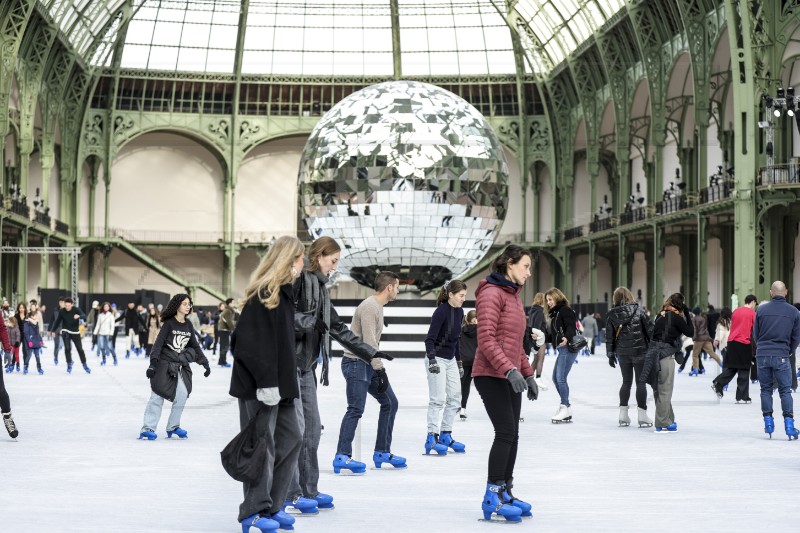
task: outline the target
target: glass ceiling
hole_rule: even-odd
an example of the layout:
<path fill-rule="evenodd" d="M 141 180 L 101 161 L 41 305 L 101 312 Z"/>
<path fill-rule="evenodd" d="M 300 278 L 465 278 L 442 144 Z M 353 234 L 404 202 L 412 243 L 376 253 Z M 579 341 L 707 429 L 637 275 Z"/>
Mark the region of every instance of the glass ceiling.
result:
<path fill-rule="evenodd" d="M 515 72 L 512 42 L 506 21 L 507 9 L 514 9 L 530 27 L 545 55 L 530 55 L 532 69 L 545 74 L 591 36 L 596 29 L 624 6 L 624 0 L 519 0 L 508 3 L 504 0 L 399 0 L 400 60 L 404 76 L 511 74 Z M 242 57 L 242 73 L 250 75 L 385 76 L 393 74 L 392 29 L 389 0 L 250 0 Z M 129 25 L 121 60 L 122 68 L 179 71 L 232 73 L 235 61 L 241 0 L 131 0 L 135 14 Z M 77 50 L 94 65 L 110 65 L 112 48 L 117 35 L 119 12 L 126 0 L 40 0 Z"/>

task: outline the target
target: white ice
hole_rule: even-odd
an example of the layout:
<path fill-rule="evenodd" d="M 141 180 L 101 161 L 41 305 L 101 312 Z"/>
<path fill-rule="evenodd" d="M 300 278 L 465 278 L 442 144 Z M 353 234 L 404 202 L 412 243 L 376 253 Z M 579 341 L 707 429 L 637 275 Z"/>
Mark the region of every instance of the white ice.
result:
<path fill-rule="evenodd" d="M 467 422 L 456 422 L 454 436 L 467 445 L 467 454 L 423 457 L 427 389 L 422 360 L 397 360 L 387 363 L 388 374 L 401 404 L 394 431 L 393 453 L 409 458 L 406 471 L 367 470 L 366 476 L 336 476 L 331 467 L 345 405 L 344 384 L 337 359 L 332 363 L 330 387 L 319 387 L 320 410 L 325 429 L 320 447 L 320 490 L 334 495 L 336 510 L 297 520 L 295 531 L 335 533 L 355 531 L 406 532 L 418 531 L 483 532 L 505 529 L 548 532 L 766 531 L 779 528 L 795 529 L 800 442 L 787 442 L 779 415 L 772 441 L 764 434 L 757 385 L 751 386 L 752 405 L 734 405 L 735 381 L 720 403 L 709 386 L 719 367 L 709 359 L 709 374 L 695 378 L 677 374 L 674 405 L 680 432 L 664 436 L 635 426 L 635 400 L 631 396 L 632 427 L 617 427 L 619 372 L 608 367 L 606 357 L 580 357 L 569 378 L 574 424 L 554 425 L 549 421 L 560 403 L 554 388 L 542 393 L 538 402 L 524 402 L 514 493 L 534 505 L 534 519 L 507 526 L 479 522 L 492 429 L 474 386 L 469 401 Z M 144 374 L 148 362 L 141 358 L 121 359 L 119 367 L 101 367 L 95 354 L 87 350 L 92 375 L 85 374 L 79 365 L 67 376 L 62 352 L 60 366 L 53 366 L 51 344 L 43 355 L 45 375 L 4 374 L 20 436 L 16 443 L 0 433 L 0 532 L 237 532 L 241 485 L 227 477 L 220 465 L 219 452 L 238 431 L 238 407 L 227 394 L 231 370 L 215 368 L 207 380 L 196 370 L 194 389 L 181 422 L 190 435 L 187 441 L 166 440 L 167 402 L 155 442 L 137 441 L 149 388 Z M 371 459 L 377 418 L 377 403 L 369 398 L 359 441 L 361 460 Z M 547 356 L 544 375 L 550 376 L 555 358 Z M 781 413 L 776 393 L 775 411 Z"/>

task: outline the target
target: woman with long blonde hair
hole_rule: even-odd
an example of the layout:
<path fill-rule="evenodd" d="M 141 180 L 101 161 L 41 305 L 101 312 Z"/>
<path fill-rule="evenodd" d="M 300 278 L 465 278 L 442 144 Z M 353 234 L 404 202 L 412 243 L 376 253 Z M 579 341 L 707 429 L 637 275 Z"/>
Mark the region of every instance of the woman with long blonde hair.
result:
<path fill-rule="evenodd" d="M 283 507 L 300 450 L 302 432 L 295 405 L 299 396 L 295 358 L 293 282 L 303 270 L 304 247 L 296 237 L 283 236 L 273 244 L 253 274 L 245 293 L 245 303 L 231 341 L 231 348 L 234 354 L 230 394 L 238 399 L 240 426 L 244 430 L 254 417 L 258 434 L 265 438 L 268 448 L 263 474 L 257 484 L 244 483 L 244 501 L 240 506 L 238 520 L 245 532 L 253 527 L 265 532 L 292 528 L 295 519 L 284 512 Z"/>
<path fill-rule="evenodd" d="M 558 411 L 550 420 L 554 423 L 566 423 L 572 421 L 569 398 L 569 386 L 567 382 L 567 378 L 577 357 L 577 353 L 570 350 L 568 344 L 577 333 L 577 316 L 570 306 L 566 295 L 557 288 L 553 287 L 544 294 L 549 309 L 551 334 L 552 341 L 557 353 L 557 357 L 553 372 L 552 380 L 560 397 L 560 405 Z"/>

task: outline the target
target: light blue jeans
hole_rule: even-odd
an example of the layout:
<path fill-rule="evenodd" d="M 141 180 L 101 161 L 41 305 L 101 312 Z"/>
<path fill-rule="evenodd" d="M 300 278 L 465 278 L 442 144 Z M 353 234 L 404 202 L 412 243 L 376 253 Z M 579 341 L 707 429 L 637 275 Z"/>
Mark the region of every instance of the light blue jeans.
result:
<path fill-rule="evenodd" d="M 176 395 L 171 410 L 167 425 L 167 431 L 171 431 L 180 426 L 180 420 L 188 395 L 182 376 L 178 375 Z M 164 398 L 151 391 L 151 396 L 147 404 L 144 415 L 144 423 L 141 431 L 151 431 L 155 432 L 161 415 Z"/>
<path fill-rule="evenodd" d="M 110 349 L 109 350 L 111 336 L 107 335 L 97 335 L 97 346 L 104 360 L 109 355 Z"/>
<path fill-rule="evenodd" d="M 439 419 L 441 415 L 441 432 L 452 431 L 453 422 L 460 407 L 461 401 L 461 381 L 456 359 L 435 358 L 441 371 L 437 374 L 428 373 L 428 357 L 423 358 L 429 389 L 429 401 L 427 417 L 428 433 L 440 433 Z"/>
<path fill-rule="evenodd" d="M 567 377 L 572 368 L 577 357 L 577 353 L 570 352 L 567 346 L 557 348 L 557 359 L 553 369 L 552 380 L 559 394 L 561 404 L 567 407 L 570 407 L 569 396 L 569 387 L 567 381 Z"/>

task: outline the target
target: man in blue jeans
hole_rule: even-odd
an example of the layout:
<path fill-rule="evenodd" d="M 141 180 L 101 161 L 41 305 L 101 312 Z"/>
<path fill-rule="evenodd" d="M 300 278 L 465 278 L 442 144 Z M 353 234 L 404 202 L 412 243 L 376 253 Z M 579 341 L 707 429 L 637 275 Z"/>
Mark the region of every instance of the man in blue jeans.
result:
<path fill-rule="evenodd" d="M 346 392 L 348 407 L 342 421 L 336 455 L 333 461 L 334 472 L 338 474 L 343 468 L 359 474 L 366 471 L 365 463 L 352 459 L 352 444 L 358 423 L 364 411 L 367 394 L 373 396 L 380 405 L 378 429 L 373 460 L 376 468 L 380 468 L 384 462 L 396 468 L 406 468 L 406 459 L 392 454 L 390 450 L 395 416 L 398 408 L 398 401 L 387 379 L 382 359 L 374 358 L 369 364 L 345 350 L 341 365 L 342 371 L 346 381 Z M 375 294 L 364 300 L 356 309 L 351 324 L 351 331 L 358 336 L 367 344 L 378 350 L 380 339 L 384 325 L 383 306 L 397 298 L 399 287 L 399 279 L 393 272 L 384 271 L 377 274 L 374 285 Z"/>
<path fill-rule="evenodd" d="M 771 436 L 774 430 L 773 405 L 773 382 L 778 386 L 786 433 L 789 439 L 797 440 L 800 432 L 794 426 L 791 387 L 792 378 L 789 355 L 794 353 L 800 342 L 800 312 L 786 301 L 786 287 L 782 281 L 775 281 L 770 288 L 771 300 L 757 308 L 752 337 L 756 345 L 756 361 L 761 391 L 761 405 L 765 426 L 765 432 Z"/>

